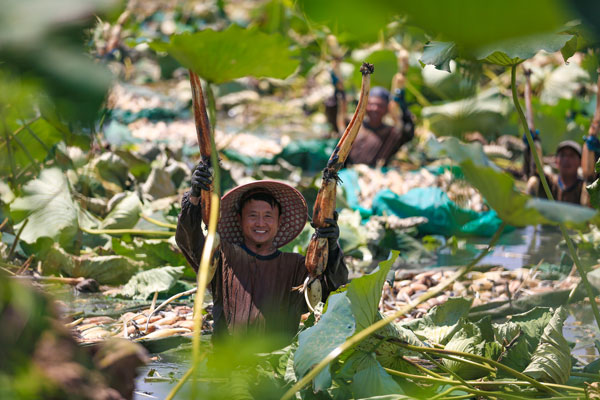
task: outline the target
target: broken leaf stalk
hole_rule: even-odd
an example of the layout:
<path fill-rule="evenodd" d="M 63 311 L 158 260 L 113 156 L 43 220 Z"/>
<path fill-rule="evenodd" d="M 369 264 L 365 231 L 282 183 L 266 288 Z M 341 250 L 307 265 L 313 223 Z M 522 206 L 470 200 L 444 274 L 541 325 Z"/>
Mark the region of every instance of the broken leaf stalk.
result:
<path fill-rule="evenodd" d="M 205 292 L 211 276 L 211 271 L 214 271 L 214 254 L 219 242 L 217 231 L 220 207 L 220 171 L 213 132 L 210 127 L 199 78 L 196 74 L 190 71 L 190 78 L 192 89 L 196 127 L 203 162 L 210 162 L 213 172 L 213 184 L 210 191 L 202 191 L 202 195 L 207 197 L 207 201 L 202 196 L 203 219 L 207 224 L 208 229 L 197 276 L 197 292 L 194 304 L 194 331 L 192 343 L 192 363 L 190 368 L 173 389 L 166 399 L 173 399 L 177 392 L 192 375 L 197 375 L 198 366 L 207 353 L 200 351 L 203 316 L 203 304 Z M 210 86 L 210 82 L 207 82 L 207 91 L 208 103 L 214 116 L 214 99 Z M 199 398 L 198 394 L 197 379 L 193 379 L 192 390 L 192 398 Z M 207 209 L 207 219 L 204 220 L 204 209 Z"/>
<path fill-rule="evenodd" d="M 372 64 L 365 63 L 361 66 L 362 80 L 359 102 L 352 118 L 335 148 L 323 172 L 322 181 L 313 210 L 313 227 L 320 229 L 329 225 L 325 220 L 334 218 L 336 195 L 336 187 L 339 179 L 337 174 L 345 162 L 362 124 L 366 109 L 370 87 L 370 75 L 375 71 Z M 313 235 L 307 249 L 306 260 L 306 266 L 309 272 L 309 276 L 305 282 L 303 287 L 309 308 L 313 309 L 316 304 L 321 300 L 321 287 L 320 282 L 317 278 L 322 275 L 327 264 L 329 248 L 327 238 L 321 238 Z"/>

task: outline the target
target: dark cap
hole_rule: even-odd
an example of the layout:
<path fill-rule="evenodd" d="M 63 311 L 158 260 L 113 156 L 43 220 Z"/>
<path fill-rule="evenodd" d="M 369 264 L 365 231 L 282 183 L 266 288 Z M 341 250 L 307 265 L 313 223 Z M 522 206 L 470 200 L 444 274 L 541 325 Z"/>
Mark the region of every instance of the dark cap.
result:
<path fill-rule="evenodd" d="M 581 147 L 577 142 L 570 140 L 566 140 L 561 142 L 560 142 L 557 147 L 556 154 L 558 154 L 561 150 L 566 148 L 570 148 L 577 152 L 580 157 L 582 156 L 582 151 Z"/>
<path fill-rule="evenodd" d="M 373 97 L 377 97 L 389 102 L 390 92 L 386 89 L 380 86 L 375 86 L 370 90 L 369 95 L 369 96 Z"/>

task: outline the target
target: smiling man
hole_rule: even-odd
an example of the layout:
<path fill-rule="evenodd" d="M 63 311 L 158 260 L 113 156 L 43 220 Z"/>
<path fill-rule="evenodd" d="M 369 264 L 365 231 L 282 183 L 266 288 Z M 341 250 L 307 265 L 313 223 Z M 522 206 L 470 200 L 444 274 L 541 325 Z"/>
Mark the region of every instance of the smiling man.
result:
<path fill-rule="evenodd" d="M 252 332 L 257 333 L 269 332 L 274 334 L 284 341 L 289 341 L 298 330 L 301 315 L 307 311 L 304 295 L 295 288 L 301 286 L 308 274 L 302 255 L 277 250 L 298 236 L 305 226 L 307 219 L 307 207 L 303 196 L 293 187 L 279 181 L 257 181 L 234 188 L 221 199 L 221 211 L 218 229 L 220 240 L 216 270 L 211 282 L 211 290 L 213 297 L 214 336 Z M 191 265 L 197 272 L 205 239 L 201 226 L 200 191 L 210 188 L 212 177 L 207 168 L 201 165 L 193 173 L 191 191 L 184 195 L 176 233 L 176 242 Z M 315 235 L 328 238 L 330 249 L 327 269 L 322 277 L 323 300 L 334 290 L 347 282 L 348 271 L 343 261 L 343 255 L 338 243 L 339 231 L 336 220 L 329 220 L 330 226 L 316 230 Z"/>

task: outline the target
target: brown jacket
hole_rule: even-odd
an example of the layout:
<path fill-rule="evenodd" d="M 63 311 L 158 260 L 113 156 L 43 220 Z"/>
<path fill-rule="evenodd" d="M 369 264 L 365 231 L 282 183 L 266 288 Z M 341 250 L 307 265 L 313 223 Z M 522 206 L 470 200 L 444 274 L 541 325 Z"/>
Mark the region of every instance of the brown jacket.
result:
<path fill-rule="evenodd" d="M 559 177 L 555 174 L 550 175 L 546 175 L 550 190 L 554 199 L 558 201 L 571 203 L 584 206 L 590 206 L 589 199 L 589 195 L 585 187 L 585 183 L 582 179 L 578 178 L 575 184 L 568 188 L 563 188 L 559 183 Z M 546 196 L 538 176 L 533 175 L 528 182 L 528 194 L 542 198 L 546 198 Z"/>
<path fill-rule="evenodd" d="M 303 294 L 293 288 L 301 285 L 309 274 L 304 263 L 304 256 L 294 253 L 286 253 L 278 251 L 268 256 L 257 255 L 244 246 L 240 246 L 222 241 L 218 250 L 218 265 L 210 286 L 213 297 L 213 305 L 212 312 L 215 335 L 251 332 L 260 333 L 266 332 L 279 334 L 282 340 L 290 340 L 297 333 L 301 314 L 308 311 Z M 182 201 L 182 209 L 178 222 L 176 234 L 176 242 L 190 264 L 197 273 L 205 239 L 201 227 L 201 217 L 200 206 L 193 205 L 189 200 L 189 193 L 186 193 Z M 322 278 L 323 300 L 331 292 L 347 282 L 348 270 L 343 261 L 343 253 L 339 250 L 330 254 L 328 265 Z"/>
<path fill-rule="evenodd" d="M 402 115 L 402 120 L 397 126 L 391 126 L 384 124 L 375 129 L 371 128 L 364 120 L 347 159 L 347 165 L 356 164 L 366 164 L 372 167 L 379 165 L 387 165 L 398 151 L 402 145 L 412 140 L 414 136 L 414 124 L 413 115 L 408 111 Z M 333 96 L 325 102 L 325 113 L 328 121 L 333 130 L 337 130 L 336 124 L 337 112 L 337 97 Z"/>
<path fill-rule="evenodd" d="M 366 164 L 372 167 L 379 163 L 387 165 L 403 144 L 409 142 L 414 136 L 414 125 L 410 122 L 405 121 L 403 124 L 394 127 L 384 124 L 376 129 L 371 128 L 364 121 L 348 156 L 347 164 Z"/>

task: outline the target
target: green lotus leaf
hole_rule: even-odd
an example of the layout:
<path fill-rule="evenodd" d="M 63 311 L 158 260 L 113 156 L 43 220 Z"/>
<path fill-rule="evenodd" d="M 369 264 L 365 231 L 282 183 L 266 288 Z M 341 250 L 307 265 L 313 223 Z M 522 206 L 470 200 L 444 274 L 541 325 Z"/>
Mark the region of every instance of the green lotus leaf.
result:
<path fill-rule="evenodd" d="M 539 381 L 563 384 L 569 379 L 571 368 L 571 360 L 570 347 L 567 341 L 562 334 L 564 322 L 567 316 L 567 312 L 564 307 L 560 307 L 555 313 L 545 328 L 540 340 L 540 342 L 532 356 L 531 362 L 523 372 L 525 374 Z"/>
<path fill-rule="evenodd" d="M 485 352 L 486 344 L 480 329 L 476 324 L 469 322 L 465 322 L 461 328 L 444 347 L 445 349 L 484 356 Z M 443 363 L 450 371 L 454 372 L 465 379 L 475 379 L 487 375 L 488 371 L 470 364 L 465 363 L 455 360 L 444 359 Z M 461 356 L 456 358 L 462 359 Z"/>
<path fill-rule="evenodd" d="M 74 238 L 78 230 L 78 212 L 69 190 L 67 179 L 59 168 L 44 169 L 38 178 L 29 182 L 23 187 L 22 196 L 14 200 L 9 207 L 13 219 L 19 223 L 14 227 L 18 230 L 27 218 L 27 224 L 24 228 L 20 238 L 27 243 L 34 243 L 41 238 L 49 238 L 59 243 L 66 248 L 72 247 Z"/>
<path fill-rule="evenodd" d="M 139 216 L 142 211 L 142 207 L 141 202 L 137 194 L 129 191 L 124 198 L 116 204 L 114 208 L 109 213 L 102 222 L 101 229 L 129 229 L 134 227 L 139 220 Z"/>
<path fill-rule="evenodd" d="M 491 90 L 479 94 L 479 95 L 468 98 L 433 106 L 424 107 L 422 110 L 422 116 L 430 121 L 432 131 L 440 136 L 455 136 L 460 137 L 466 133 L 476 131 L 492 134 L 501 134 L 500 129 L 505 122 L 508 109 L 506 101 L 500 97 L 497 90 Z"/>
<path fill-rule="evenodd" d="M 133 276 L 123 287 L 120 292 L 122 296 L 145 300 L 151 295 L 156 292 L 165 292 L 172 288 L 180 277 L 184 274 L 184 266 L 175 267 L 169 266 L 162 267 L 140 272 Z"/>
<path fill-rule="evenodd" d="M 456 57 L 458 53 L 456 46 L 453 42 L 440 42 L 434 41 L 425 45 L 422 57 L 419 61 L 424 65 L 434 65 L 437 69 L 450 72 L 450 61 Z"/>
<path fill-rule="evenodd" d="M 572 37 L 572 35 L 564 34 L 537 34 L 531 36 L 507 39 L 503 41 L 485 46 L 476 51 L 475 57 L 479 60 L 503 66 L 511 66 L 516 65 L 532 57 L 542 50 L 552 53 L 561 49 Z"/>
<path fill-rule="evenodd" d="M 462 321 L 468 314 L 472 301 L 464 298 L 449 298 L 446 302 L 429 310 L 425 316 L 402 325 L 402 327 L 409 329 L 415 333 L 418 337 L 431 343 L 446 344 L 463 325 Z"/>
<path fill-rule="evenodd" d="M 351 302 L 352 311 L 356 321 L 356 330 L 359 331 L 367 327 L 373 323 L 378 313 L 378 307 L 381 297 L 381 293 L 385 279 L 391 267 L 398 255 L 398 251 L 392 251 L 388 259 L 381 262 L 376 270 L 369 274 L 353 280 L 348 286 L 346 293 Z"/>
<path fill-rule="evenodd" d="M 356 326 L 355 320 L 351 308 L 351 303 L 346 293 L 338 293 L 331 295 L 328 299 L 328 305 L 327 310 L 316 325 L 300 333 L 298 340 L 298 348 L 294 356 L 294 368 L 298 377 L 304 376 L 311 368 L 322 360 L 329 353 L 344 342 L 349 337 L 354 334 Z M 331 375 L 329 366 L 322 370 L 315 379 L 314 385 L 316 390 L 323 390 L 328 388 L 331 384 Z"/>
<path fill-rule="evenodd" d="M 113 255 L 107 256 L 99 256 L 92 254 L 81 256 L 74 256 L 66 252 L 56 244 L 46 252 L 42 265 L 44 273 L 59 273 L 74 277 L 81 277 L 94 279 L 101 284 L 118 285 L 127 282 L 135 272 L 139 271 L 139 263 L 125 257 Z"/>
<path fill-rule="evenodd" d="M 522 372 L 530 363 L 532 355 L 539 343 L 544 330 L 553 315 L 550 309 L 546 307 L 536 307 L 525 313 L 513 315 L 509 321 L 498 324 L 493 324 L 494 336 L 497 342 L 506 344 L 511 343 L 511 346 L 505 352 L 501 361 L 505 365 Z"/>
<path fill-rule="evenodd" d="M 166 51 L 184 66 L 191 69 L 204 79 L 213 83 L 222 83 L 246 76 L 279 78 L 284 79 L 293 73 L 299 65 L 295 51 L 291 50 L 287 39 L 278 34 L 266 34 L 255 28 L 246 29 L 232 23 L 228 29 L 218 32 L 209 29 L 192 34 L 173 35 L 168 43 L 154 42 L 150 45 L 157 51 Z"/>
<path fill-rule="evenodd" d="M 401 387 L 384 369 L 372 353 L 361 353 L 361 360 L 356 362 L 360 366 L 352 379 L 351 389 L 355 398 L 366 398 L 374 396 L 395 395 L 404 393 Z"/>

